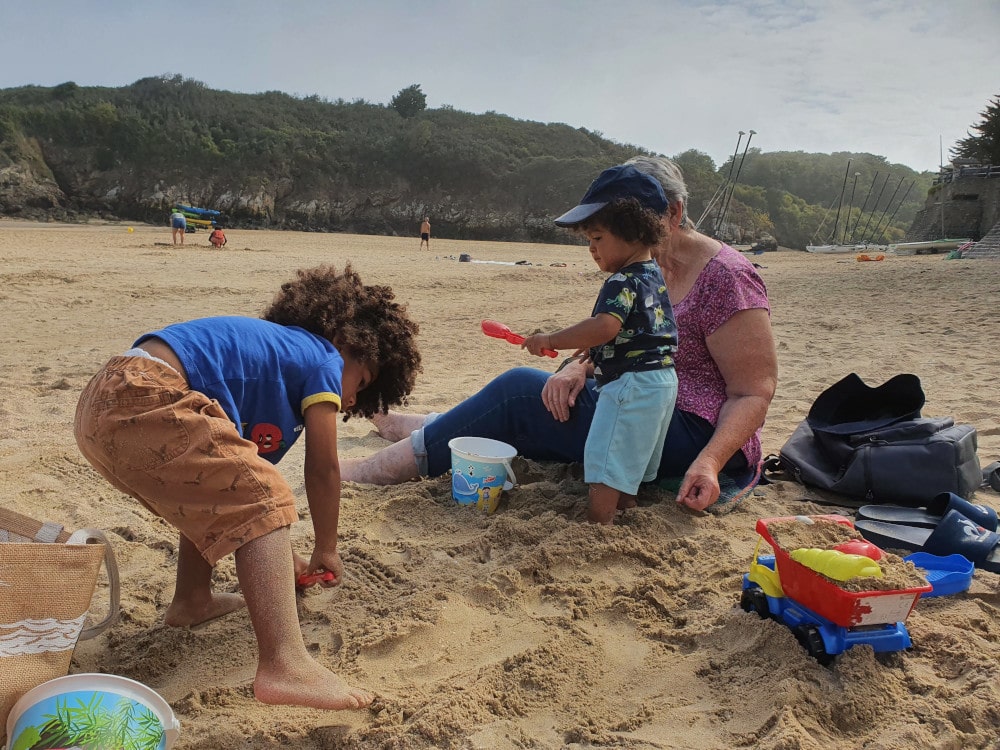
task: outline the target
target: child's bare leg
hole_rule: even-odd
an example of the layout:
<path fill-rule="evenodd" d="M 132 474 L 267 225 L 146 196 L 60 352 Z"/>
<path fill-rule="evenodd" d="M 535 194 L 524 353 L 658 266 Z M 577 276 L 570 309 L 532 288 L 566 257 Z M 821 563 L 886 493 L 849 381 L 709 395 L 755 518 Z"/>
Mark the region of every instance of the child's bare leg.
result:
<path fill-rule="evenodd" d="M 386 413 L 376 413 L 371 419 L 379 435 L 388 440 L 395 442 L 410 436 L 411 432 L 422 427 L 427 415 L 421 414 L 411 414 L 390 411 Z"/>
<path fill-rule="evenodd" d="M 211 579 L 213 567 L 203 558 L 193 543 L 181 534 L 179 543 L 177 573 L 174 597 L 165 614 L 164 621 L 166 625 L 173 627 L 188 627 L 201 624 L 243 608 L 245 604 L 243 597 L 237 594 L 213 592 Z"/>
<path fill-rule="evenodd" d="M 295 589 L 293 584 L 294 568 L 289 529 L 283 527 L 247 543 L 236 551 L 237 572 L 258 644 L 259 656 L 253 691 L 257 700 L 269 704 L 296 705 L 324 709 L 340 709 L 361 708 L 370 704 L 374 697 L 365 691 L 349 686 L 345 681 L 313 659 L 306 651 L 297 614 Z"/>
<path fill-rule="evenodd" d="M 615 513 L 618 507 L 621 492 L 604 484 L 595 483 L 590 485 L 589 495 L 588 518 L 589 522 L 612 525 Z"/>

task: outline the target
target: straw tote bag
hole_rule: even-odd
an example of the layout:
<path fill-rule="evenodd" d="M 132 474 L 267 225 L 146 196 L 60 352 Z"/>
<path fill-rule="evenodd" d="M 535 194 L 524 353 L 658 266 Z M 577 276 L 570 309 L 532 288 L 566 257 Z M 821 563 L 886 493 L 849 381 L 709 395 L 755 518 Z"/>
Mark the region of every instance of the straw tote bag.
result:
<path fill-rule="evenodd" d="M 9 712 L 18 698 L 35 686 L 68 673 L 76 642 L 99 635 L 116 622 L 119 614 L 119 583 L 117 567 L 111 546 L 101 530 L 86 529 L 70 534 L 59 525 L 41 522 L 0 507 L 0 738 Z M 98 623 L 85 628 L 102 561 L 106 569 L 110 602 L 106 616 Z"/>

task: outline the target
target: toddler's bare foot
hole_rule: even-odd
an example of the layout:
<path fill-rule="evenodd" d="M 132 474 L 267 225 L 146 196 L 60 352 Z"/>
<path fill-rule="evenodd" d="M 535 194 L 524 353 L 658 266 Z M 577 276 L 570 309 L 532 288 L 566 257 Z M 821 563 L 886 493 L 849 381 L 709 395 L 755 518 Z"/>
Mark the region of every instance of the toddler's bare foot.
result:
<path fill-rule="evenodd" d="M 637 507 L 637 500 L 635 495 L 623 495 L 619 498 L 617 505 L 617 510 L 624 510 Z"/>
<path fill-rule="evenodd" d="M 218 618 L 239 610 L 245 608 L 245 601 L 241 595 L 232 593 L 213 593 L 207 601 L 198 603 L 174 600 L 168 607 L 164 617 L 165 624 L 171 627 L 192 627 L 204 624 Z"/>
<path fill-rule="evenodd" d="M 289 671 L 259 666 L 254 682 L 254 693 L 257 700 L 263 703 L 275 705 L 294 705 L 329 710 L 339 710 L 364 708 L 371 704 L 374 696 L 366 691 L 350 686 L 341 678 L 316 662 L 312 662 L 299 670 Z"/>

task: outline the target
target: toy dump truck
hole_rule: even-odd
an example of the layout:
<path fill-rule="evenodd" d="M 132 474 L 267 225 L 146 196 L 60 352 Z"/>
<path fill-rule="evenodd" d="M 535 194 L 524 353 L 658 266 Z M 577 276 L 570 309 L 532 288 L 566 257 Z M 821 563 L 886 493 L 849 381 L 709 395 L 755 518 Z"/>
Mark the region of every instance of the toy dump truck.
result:
<path fill-rule="evenodd" d="M 818 520 L 832 521 L 853 529 L 852 521 L 840 515 L 768 518 L 758 520 L 756 526 L 759 537 L 748 572 L 743 577 L 740 605 L 746 612 L 755 612 L 762 618 L 771 618 L 787 626 L 811 656 L 824 665 L 832 664 L 837 655 L 857 644 L 869 645 L 876 652 L 900 651 L 911 647 L 911 640 L 904 622 L 922 594 L 931 591 L 931 585 L 889 590 L 849 591 L 815 570 L 792 558 L 793 551 L 783 549 L 775 540 L 769 527 L 778 522 L 814 523 Z M 768 545 L 774 554 L 761 554 Z"/>

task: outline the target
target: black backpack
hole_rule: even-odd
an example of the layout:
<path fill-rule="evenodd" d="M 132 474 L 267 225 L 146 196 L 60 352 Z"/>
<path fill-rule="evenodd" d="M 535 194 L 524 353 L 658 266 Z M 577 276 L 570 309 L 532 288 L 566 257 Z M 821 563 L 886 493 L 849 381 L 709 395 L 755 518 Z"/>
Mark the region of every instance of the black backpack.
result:
<path fill-rule="evenodd" d="M 953 418 L 927 418 L 919 416 L 925 400 L 918 376 L 910 374 L 899 374 L 877 388 L 870 388 L 853 372 L 823 392 L 776 456 L 769 456 L 765 461 L 766 474 L 772 478 L 782 473 L 794 481 L 848 498 L 853 504 L 872 503 L 923 506 L 940 492 L 952 492 L 968 499 L 982 483 L 983 477 L 977 454 L 977 432 L 972 425 L 955 425 Z"/>

